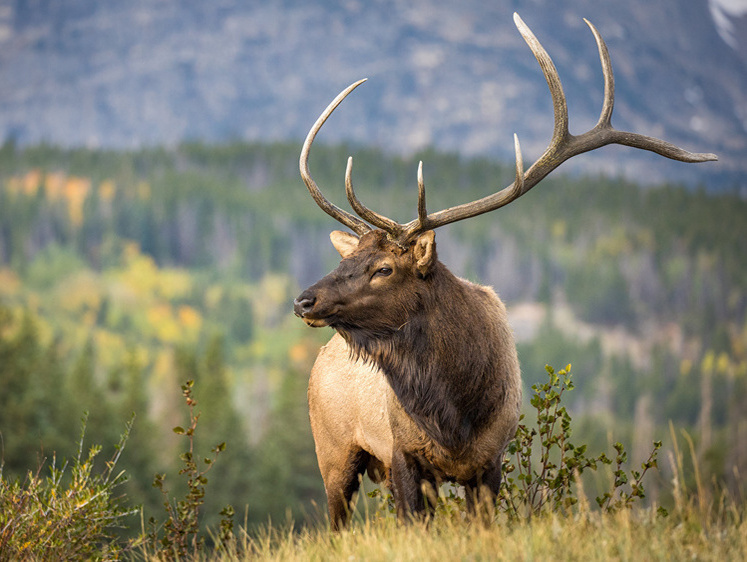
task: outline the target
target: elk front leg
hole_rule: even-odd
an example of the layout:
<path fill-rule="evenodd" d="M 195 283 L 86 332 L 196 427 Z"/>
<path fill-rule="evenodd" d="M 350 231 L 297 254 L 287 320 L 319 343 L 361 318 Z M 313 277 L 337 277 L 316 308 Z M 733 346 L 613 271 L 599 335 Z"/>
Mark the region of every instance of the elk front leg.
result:
<path fill-rule="evenodd" d="M 327 497 L 331 529 L 338 532 L 346 525 L 353 507 L 352 502 L 354 494 L 358 491 L 360 484 L 360 478 L 367 466 L 370 456 L 363 449 L 349 455 L 346 461 L 340 466 L 331 466 L 321 467 Z"/>

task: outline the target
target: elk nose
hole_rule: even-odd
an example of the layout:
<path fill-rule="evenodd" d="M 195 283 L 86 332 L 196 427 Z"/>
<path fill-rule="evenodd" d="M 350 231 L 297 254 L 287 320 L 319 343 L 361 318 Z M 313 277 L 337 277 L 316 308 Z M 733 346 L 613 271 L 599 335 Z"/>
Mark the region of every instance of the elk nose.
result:
<path fill-rule="evenodd" d="M 303 294 L 294 300 L 294 311 L 297 316 L 302 317 L 313 309 L 314 305 L 316 301 L 316 298 L 312 296 L 310 297 Z"/>

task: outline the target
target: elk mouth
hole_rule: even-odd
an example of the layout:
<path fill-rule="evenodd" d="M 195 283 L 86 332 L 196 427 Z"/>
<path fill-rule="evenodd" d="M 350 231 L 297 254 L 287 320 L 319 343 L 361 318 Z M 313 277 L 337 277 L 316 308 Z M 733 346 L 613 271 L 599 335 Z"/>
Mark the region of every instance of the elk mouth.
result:
<path fill-rule="evenodd" d="M 310 327 L 317 328 L 325 327 L 329 326 L 329 322 L 328 318 L 322 318 L 314 319 L 306 317 L 300 316 L 306 325 Z"/>
<path fill-rule="evenodd" d="M 304 310 L 304 307 L 296 304 L 294 311 L 295 316 L 301 318 L 306 325 L 310 327 L 317 328 L 326 327 L 330 325 L 335 314 L 335 313 L 324 315 L 318 315 L 311 311 Z"/>

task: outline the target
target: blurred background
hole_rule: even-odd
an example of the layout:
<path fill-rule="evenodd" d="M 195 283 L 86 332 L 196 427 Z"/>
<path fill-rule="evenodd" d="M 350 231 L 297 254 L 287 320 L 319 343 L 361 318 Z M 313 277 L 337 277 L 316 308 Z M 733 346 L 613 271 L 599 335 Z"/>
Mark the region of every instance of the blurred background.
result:
<path fill-rule="evenodd" d="M 632 0 L 625 2 L 522 0 L 284 2 L 192 1 L 0 0 L 0 394 L 0 453 L 4 477 L 19 477 L 56 452 L 59 457 L 74 455 L 82 414 L 89 413 L 86 441 L 112 447 L 133 411 L 137 419 L 120 465 L 132 476 L 125 493 L 148 512 L 158 509 L 161 497 L 151 486 L 154 473 L 172 470 L 184 445 L 170 429 L 187 418 L 179 385 L 192 378 L 201 415 L 198 446 L 205 450 L 224 440 L 228 447 L 211 474 L 206 513 L 215 518 L 227 502 L 250 523 L 314 518 L 325 501 L 308 423 L 306 385 L 313 358 L 332 331 L 310 329 L 292 315 L 292 298 L 338 263 L 327 233 L 339 226 L 314 205 L 298 176 L 297 159 L 304 136 L 322 109 L 344 87 L 363 76 L 369 78 L 329 120 L 310 156 L 312 173 L 329 198 L 342 205 L 345 158 L 354 154 L 357 191 L 368 205 L 403 223 L 416 215 L 416 162 L 423 160 L 431 211 L 481 197 L 513 181 L 513 132 L 519 133 L 527 165 L 542 153 L 552 131 L 552 105 L 541 71 L 512 22 L 517 10 L 554 59 L 568 96 L 573 134 L 594 126 L 601 108 L 603 85 L 596 45 L 583 17 L 596 24 L 610 49 L 617 87 L 615 127 L 664 138 L 691 151 L 718 153 L 719 162 L 689 166 L 629 148 L 609 147 L 572 160 L 511 207 L 438 230 L 439 257 L 457 274 L 494 287 L 509 307 L 527 388 L 544 379 L 544 366 L 572 364 L 577 388 L 569 397 L 578 441 L 603 450 L 613 441 L 625 442 L 635 463 L 646 459 L 653 440 L 665 440 L 659 473 L 649 485 L 649 497 L 666 505 L 672 437 L 692 436 L 693 457 L 709 485 L 738 494 L 747 465 L 747 259 L 747 0 Z"/>

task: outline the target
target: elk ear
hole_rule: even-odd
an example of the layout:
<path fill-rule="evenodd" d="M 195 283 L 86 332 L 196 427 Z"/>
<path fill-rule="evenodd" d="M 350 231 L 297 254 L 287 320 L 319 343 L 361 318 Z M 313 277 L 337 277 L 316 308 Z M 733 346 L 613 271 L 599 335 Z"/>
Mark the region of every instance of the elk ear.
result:
<path fill-rule="evenodd" d="M 420 235 L 416 240 L 414 245 L 413 252 L 416 262 L 416 268 L 421 276 L 425 277 L 428 273 L 436 260 L 435 235 L 434 230 L 429 230 Z"/>
<path fill-rule="evenodd" d="M 332 231 L 330 234 L 330 239 L 334 247 L 338 251 L 342 258 L 345 258 L 352 254 L 358 247 L 359 238 L 353 234 L 341 231 Z"/>

